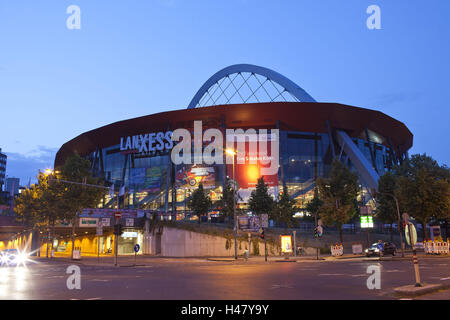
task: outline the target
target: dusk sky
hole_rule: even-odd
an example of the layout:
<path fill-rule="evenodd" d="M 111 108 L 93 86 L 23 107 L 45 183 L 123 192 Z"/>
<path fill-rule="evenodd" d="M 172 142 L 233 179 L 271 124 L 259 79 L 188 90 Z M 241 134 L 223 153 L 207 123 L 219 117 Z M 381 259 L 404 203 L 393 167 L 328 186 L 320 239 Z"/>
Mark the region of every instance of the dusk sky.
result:
<path fill-rule="evenodd" d="M 307 0 L 276 1 L 246 0 L 142 0 L 122 1 L 84 0 L 24 1 L 2 0 L 0 4 L 0 149 L 8 155 L 7 176 L 20 178 L 23 185 L 36 176 L 38 170 L 53 166 L 54 155 L 62 144 L 84 132 L 117 121 L 154 113 L 185 108 L 201 85 L 215 72 L 229 65 L 240 63 L 249 63 L 273 69 L 294 81 L 319 102 L 335 102 L 379 110 L 405 123 L 414 136 L 414 144 L 409 154 L 426 153 L 441 163 L 449 165 L 449 152 L 450 50 L 450 0 L 415 1 L 407 0 Z M 66 27 L 67 7 L 74 4 L 81 8 L 81 30 L 70 30 Z M 373 3 L 381 8 L 381 30 L 368 30 L 366 8 Z"/>

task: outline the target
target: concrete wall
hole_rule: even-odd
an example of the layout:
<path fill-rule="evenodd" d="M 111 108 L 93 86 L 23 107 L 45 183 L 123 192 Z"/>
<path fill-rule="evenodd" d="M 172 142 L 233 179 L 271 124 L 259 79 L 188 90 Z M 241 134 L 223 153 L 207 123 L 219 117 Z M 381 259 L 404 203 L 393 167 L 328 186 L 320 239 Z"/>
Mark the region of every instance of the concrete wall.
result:
<path fill-rule="evenodd" d="M 225 248 L 227 239 L 223 237 L 199 233 L 180 229 L 164 227 L 162 230 L 161 239 L 160 255 L 168 257 L 195 257 L 200 256 L 204 257 L 211 256 L 231 257 L 234 256 L 234 239 L 231 240 L 229 249 Z M 145 254 L 157 254 L 157 240 L 158 234 L 155 232 L 144 235 L 144 242 L 145 246 L 144 251 Z M 238 241 L 238 255 L 242 255 L 248 248 L 248 241 Z M 279 255 L 279 249 L 275 247 L 273 249 L 269 244 L 267 245 L 268 255 Z M 264 256 L 264 242 L 259 240 L 259 255 Z M 252 243 L 250 254 L 255 255 Z"/>

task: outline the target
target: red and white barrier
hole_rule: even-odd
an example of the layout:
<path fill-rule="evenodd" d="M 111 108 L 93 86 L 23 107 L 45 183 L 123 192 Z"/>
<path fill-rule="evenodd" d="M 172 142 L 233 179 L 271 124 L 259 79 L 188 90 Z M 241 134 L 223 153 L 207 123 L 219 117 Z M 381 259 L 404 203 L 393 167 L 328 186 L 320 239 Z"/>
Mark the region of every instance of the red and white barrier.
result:
<path fill-rule="evenodd" d="M 343 247 L 342 243 L 341 245 L 335 244 L 337 245 L 331 245 L 331 252 L 332 256 L 339 256 L 343 255 Z"/>
<path fill-rule="evenodd" d="M 424 242 L 424 252 L 428 254 L 448 254 L 449 252 L 449 242 L 443 242 L 433 241 L 435 242 L 427 241 L 429 242 Z"/>

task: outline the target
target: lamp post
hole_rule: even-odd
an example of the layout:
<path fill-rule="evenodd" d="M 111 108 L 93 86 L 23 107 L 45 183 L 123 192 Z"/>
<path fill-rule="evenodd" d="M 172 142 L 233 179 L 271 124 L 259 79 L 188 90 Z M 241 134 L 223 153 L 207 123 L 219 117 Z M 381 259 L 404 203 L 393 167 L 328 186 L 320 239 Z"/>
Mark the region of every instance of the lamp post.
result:
<path fill-rule="evenodd" d="M 401 220 L 400 216 L 398 200 L 397 199 L 393 194 L 381 192 L 378 192 L 378 193 L 392 197 L 395 200 L 398 217 L 398 226 L 400 237 L 401 247 L 402 253 L 402 257 L 404 257 L 404 244 L 403 240 L 402 231 L 400 226 L 401 224 Z"/>
<path fill-rule="evenodd" d="M 235 178 L 235 162 L 234 158 L 236 154 L 235 150 L 227 149 L 225 150 L 227 154 L 232 155 L 233 159 L 233 163 L 232 161 L 233 167 L 233 205 L 234 227 L 235 247 L 235 259 L 237 259 L 237 227 L 236 208 L 236 197 L 235 192 L 236 194 L 235 185 L 236 187 Z"/>

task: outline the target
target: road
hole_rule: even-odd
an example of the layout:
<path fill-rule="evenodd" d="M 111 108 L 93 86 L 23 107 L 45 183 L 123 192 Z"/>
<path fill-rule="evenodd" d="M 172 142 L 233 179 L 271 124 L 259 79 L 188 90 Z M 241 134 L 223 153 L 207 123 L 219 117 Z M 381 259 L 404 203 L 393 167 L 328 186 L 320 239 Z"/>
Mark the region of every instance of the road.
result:
<path fill-rule="evenodd" d="M 298 299 L 402 299 L 394 294 L 392 288 L 414 283 L 413 265 L 411 261 L 384 261 L 356 259 L 333 261 L 324 261 L 304 260 L 296 262 L 271 262 L 265 263 L 261 260 L 229 262 L 223 261 L 210 261 L 203 259 L 176 259 L 154 258 L 138 260 L 138 266 L 131 266 L 133 259 L 122 260 L 122 266 L 115 267 L 110 263 L 95 263 L 96 259 L 86 259 L 79 264 L 81 275 L 81 289 L 68 290 L 66 282 L 69 276 L 66 272 L 68 266 L 75 263 L 68 260 L 58 259 L 51 261 L 42 259 L 25 267 L 0 268 L 0 299 L 54 299 L 58 300 L 81 299 L 99 300 L 104 299 L 196 299 L 249 299 L 256 300 L 279 299 L 287 300 Z M 420 264 L 422 280 L 427 283 L 450 283 L 450 258 L 421 259 Z M 381 273 L 381 289 L 368 290 L 366 283 L 369 276 L 366 269 L 371 265 L 379 266 Z M 450 299 L 450 290 L 418 297 L 418 299 Z"/>

